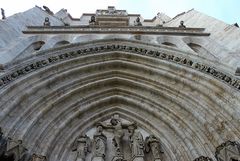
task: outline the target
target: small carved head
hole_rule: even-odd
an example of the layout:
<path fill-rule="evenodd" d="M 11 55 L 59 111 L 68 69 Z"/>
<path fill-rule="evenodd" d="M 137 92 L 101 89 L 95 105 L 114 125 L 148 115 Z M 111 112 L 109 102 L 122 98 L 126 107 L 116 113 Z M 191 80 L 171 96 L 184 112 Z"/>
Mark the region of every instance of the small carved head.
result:
<path fill-rule="evenodd" d="M 49 22 L 49 18 L 47 17 L 45 17 L 45 22 Z"/>
<path fill-rule="evenodd" d="M 184 25 L 184 21 L 182 19 L 180 22 L 180 25 Z"/>
<path fill-rule="evenodd" d="M 113 117 L 110 121 L 110 123 L 114 126 L 118 124 L 118 120 L 114 118 Z"/>
<path fill-rule="evenodd" d="M 137 17 L 136 22 L 140 22 L 140 17 Z"/>
<path fill-rule="evenodd" d="M 95 21 L 95 16 L 91 16 L 91 21 Z"/>
<path fill-rule="evenodd" d="M 97 124 L 97 132 L 101 133 L 102 131 L 103 133 L 103 126 L 99 124 L 98 126 Z"/>
<path fill-rule="evenodd" d="M 130 134 L 131 136 L 133 134 L 136 128 L 135 126 L 131 125 L 129 126 L 128 127 L 128 131 Z"/>

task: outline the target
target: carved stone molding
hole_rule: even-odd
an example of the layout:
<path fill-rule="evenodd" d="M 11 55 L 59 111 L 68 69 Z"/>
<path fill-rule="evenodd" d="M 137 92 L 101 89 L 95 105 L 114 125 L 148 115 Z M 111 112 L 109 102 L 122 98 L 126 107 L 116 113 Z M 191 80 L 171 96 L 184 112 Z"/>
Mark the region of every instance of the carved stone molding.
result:
<path fill-rule="evenodd" d="M 234 141 L 228 141 L 224 143 L 223 143 L 219 146 L 216 148 L 215 156 L 217 160 L 218 161 L 236 161 L 240 160 L 240 144 L 238 142 Z"/>
<path fill-rule="evenodd" d="M 0 77 L 0 88 L 5 86 L 17 79 L 32 72 L 42 68 L 46 66 L 73 58 L 75 58 L 84 55 L 102 53 L 100 52 L 118 51 L 122 51 L 136 54 L 148 56 L 157 58 L 162 60 L 167 61 L 188 67 L 204 73 L 209 75 L 222 82 L 239 91 L 240 91 L 240 80 L 230 75 L 226 74 L 211 66 L 182 57 L 176 56 L 162 51 L 152 50 L 147 49 L 128 45 L 121 45 L 117 43 L 113 43 L 105 45 L 98 45 L 94 47 L 80 48 L 78 50 L 66 52 L 51 56 L 47 58 L 30 63 L 14 71 L 5 74 Z"/>
<path fill-rule="evenodd" d="M 101 27 L 97 25 L 83 26 L 48 26 L 47 27 L 43 26 L 29 26 L 28 25 L 27 30 L 23 31 L 24 34 L 47 34 L 51 33 L 56 34 L 62 34 L 85 33 L 100 34 L 107 33 L 111 34 L 115 33 L 120 34 L 139 34 L 140 31 L 142 35 L 146 34 L 157 35 L 167 35 L 184 36 L 188 35 L 189 36 L 208 36 L 211 34 L 209 33 L 204 32 L 205 28 L 188 28 L 168 27 L 164 27 L 158 28 L 160 27 L 137 26 L 126 26 L 128 23 L 126 19 L 122 18 L 121 21 L 123 21 L 125 25 L 120 24 L 119 26 L 110 27 L 108 27 L 105 25 L 100 25 Z M 96 17 L 96 24 L 98 24 L 101 19 L 106 20 L 100 17 Z M 120 26 L 124 26 L 122 27 L 118 27 Z M 118 20 L 119 22 L 119 17 Z"/>
<path fill-rule="evenodd" d="M 46 161 L 47 160 L 46 156 L 39 155 L 34 153 L 32 156 L 32 160 L 30 161 Z"/>
<path fill-rule="evenodd" d="M 203 156 L 201 156 L 193 160 L 196 161 L 213 161 L 212 158 L 207 157 Z"/>

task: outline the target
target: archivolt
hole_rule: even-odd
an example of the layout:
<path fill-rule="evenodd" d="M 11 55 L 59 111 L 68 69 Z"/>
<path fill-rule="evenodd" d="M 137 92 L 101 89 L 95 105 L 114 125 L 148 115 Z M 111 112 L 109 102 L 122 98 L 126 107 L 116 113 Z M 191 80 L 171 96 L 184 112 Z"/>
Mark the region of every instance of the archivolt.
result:
<path fill-rule="evenodd" d="M 148 56 L 124 51 L 100 51 L 95 54 L 85 54 L 48 65 L 27 74 L 10 83 L 0 90 L 0 100 L 0 124 L 8 136 L 18 139 L 22 139 L 30 151 L 46 156 L 52 161 L 60 160 L 65 161 L 71 150 L 71 146 L 75 138 L 82 132 L 92 127 L 99 121 L 103 121 L 109 118 L 112 114 L 117 113 L 122 117 L 128 120 L 137 122 L 139 126 L 147 131 L 156 135 L 161 139 L 164 149 L 169 160 L 189 161 L 201 155 L 213 157 L 216 147 L 226 140 L 238 140 L 240 135 L 238 115 L 239 111 L 239 92 L 222 82 L 206 74 L 185 66 Z M 75 51 L 79 48 L 79 45 L 69 45 L 69 48 L 59 48 L 42 53 L 37 56 L 22 60 L 20 67 L 34 61 L 61 53 Z M 9 66 L 9 73 L 20 66 L 14 63 Z M 144 46 L 144 44 L 133 42 L 134 46 Z M 156 46 L 149 46 L 145 48 L 156 49 Z M 176 51 L 164 51 L 175 54 Z M 177 53 L 179 57 L 183 53 Z M 99 42 L 103 44 L 108 42 Z"/>

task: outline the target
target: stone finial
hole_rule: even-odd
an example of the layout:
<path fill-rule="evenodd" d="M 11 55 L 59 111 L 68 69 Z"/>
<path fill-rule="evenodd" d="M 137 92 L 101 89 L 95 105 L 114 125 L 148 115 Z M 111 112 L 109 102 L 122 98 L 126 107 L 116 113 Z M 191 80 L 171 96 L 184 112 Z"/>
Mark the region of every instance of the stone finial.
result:
<path fill-rule="evenodd" d="M 43 8 L 48 14 L 53 15 L 54 14 L 48 7 L 44 5 Z"/>
<path fill-rule="evenodd" d="M 51 26 L 50 21 L 48 17 L 45 17 L 45 20 L 43 24 L 45 26 Z"/>
<path fill-rule="evenodd" d="M 91 16 L 90 20 L 89 21 L 89 25 L 95 25 L 96 21 L 96 17 L 95 16 Z"/>
<path fill-rule="evenodd" d="M 235 70 L 235 75 L 238 76 L 240 76 L 240 67 L 237 67 L 236 72 Z"/>
<path fill-rule="evenodd" d="M 1 8 L 1 11 L 2 19 L 6 19 L 5 12 L 3 8 Z"/>
<path fill-rule="evenodd" d="M 139 15 L 134 22 L 134 26 L 142 26 L 142 24 L 140 20 L 140 19 Z"/>
<path fill-rule="evenodd" d="M 108 6 L 108 12 L 109 14 L 113 14 L 117 11 L 116 10 L 115 6 Z"/>
<path fill-rule="evenodd" d="M 238 23 L 234 23 L 233 25 L 238 28 L 239 28 L 239 27 Z"/>
<path fill-rule="evenodd" d="M 179 29 L 180 28 L 186 28 L 185 24 L 184 26 L 184 21 L 180 21 Z"/>

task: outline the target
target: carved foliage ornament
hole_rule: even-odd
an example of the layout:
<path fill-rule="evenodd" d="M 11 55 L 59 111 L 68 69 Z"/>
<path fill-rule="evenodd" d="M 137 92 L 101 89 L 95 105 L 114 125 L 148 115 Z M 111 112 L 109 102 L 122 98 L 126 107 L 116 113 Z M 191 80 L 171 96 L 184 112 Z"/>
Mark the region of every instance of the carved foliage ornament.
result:
<path fill-rule="evenodd" d="M 201 156 L 199 157 L 193 160 L 196 161 L 213 161 L 211 158 L 203 156 Z"/>
<path fill-rule="evenodd" d="M 216 148 L 215 156 L 217 160 L 218 161 L 236 161 L 240 160 L 240 144 L 238 142 L 232 141 L 227 141 Z"/>
<path fill-rule="evenodd" d="M 145 55 L 157 58 L 163 60 L 175 63 L 186 66 L 204 73 L 209 75 L 223 82 L 239 91 L 240 91 L 240 80 L 229 75 L 221 72 L 216 69 L 213 67 L 197 62 L 195 62 L 189 59 L 169 54 L 166 53 L 162 51 L 151 50 L 139 47 L 135 47 L 126 45 L 112 44 L 107 44 L 109 45 L 104 45 L 87 48 L 82 48 L 75 51 L 72 51 L 52 56 L 29 64 L 19 68 L 19 69 L 6 74 L 1 77 L 0 78 L 0 88 L 27 74 L 36 70 L 52 64 L 83 55 L 101 53 L 101 52 L 114 51 L 123 51 L 132 53 L 136 54 Z"/>

